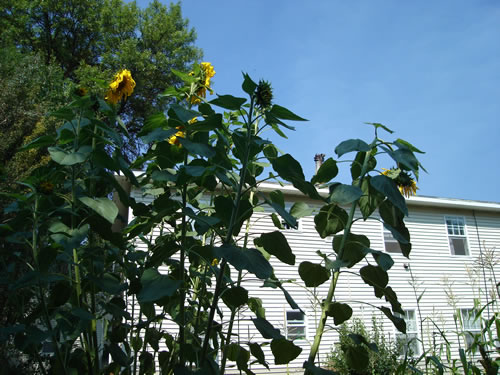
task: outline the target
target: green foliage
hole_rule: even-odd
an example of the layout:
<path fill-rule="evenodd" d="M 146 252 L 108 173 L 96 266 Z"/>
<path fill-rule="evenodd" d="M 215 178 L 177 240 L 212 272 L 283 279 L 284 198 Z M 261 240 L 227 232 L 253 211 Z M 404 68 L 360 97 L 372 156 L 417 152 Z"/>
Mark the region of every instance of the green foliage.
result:
<path fill-rule="evenodd" d="M 400 361 L 398 348 L 395 343 L 387 339 L 387 335 L 384 335 L 382 323 L 373 315 L 371 328 L 368 330 L 362 320 L 358 318 L 353 318 L 351 323 L 344 323 L 338 328 L 339 336 L 339 342 L 332 348 L 332 352 L 328 356 L 326 367 L 340 374 L 365 375 L 391 375 L 395 373 Z"/>

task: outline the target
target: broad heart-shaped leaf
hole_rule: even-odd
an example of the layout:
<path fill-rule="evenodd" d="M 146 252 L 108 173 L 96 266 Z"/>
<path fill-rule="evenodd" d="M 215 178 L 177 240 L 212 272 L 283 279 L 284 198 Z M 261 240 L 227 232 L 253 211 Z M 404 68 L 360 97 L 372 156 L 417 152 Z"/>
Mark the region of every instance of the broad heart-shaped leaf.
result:
<path fill-rule="evenodd" d="M 252 321 L 257 329 L 259 331 L 263 338 L 268 339 L 280 339 L 285 337 L 281 334 L 279 329 L 273 327 L 273 326 L 270 322 L 263 318 L 253 318 Z"/>
<path fill-rule="evenodd" d="M 318 375 L 338 375 L 340 374 L 334 371 L 321 368 L 316 366 L 308 361 L 304 361 L 303 367 L 306 371 L 305 374 Z"/>
<path fill-rule="evenodd" d="M 49 135 L 45 135 L 40 137 L 39 137 L 25 145 L 20 148 L 19 151 L 25 151 L 34 148 L 39 148 L 46 147 L 55 143 L 55 139 L 53 136 Z"/>
<path fill-rule="evenodd" d="M 61 165 L 65 165 L 69 166 L 84 162 L 89 156 L 92 150 L 91 146 L 82 146 L 76 151 L 66 151 L 58 147 L 49 147 L 48 150 L 51 157 L 55 162 Z"/>
<path fill-rule="evenodd" d="M 58 221 L 49 226 L 49 230 L 52 234 L 50 235 L 51 239 L 59 244 L 67 250 L 70 250 L 79 247 L 82 242 L 87 236 L 90 227 L 87 223 L 79 228 L 71 229 L 63 223 Z"/>
<path fill-rule="evenodd" d="M 305 283 L 306 287 L 316 287 L 322 284 L 330 278 L 330 271 L 321 265 L 312 263 L 308 261 L 303 261 L 299 266 L 299 274 L 301 278 Z"/>
<path fill-rule="evenodd" d="M 351 345 L 346 348 L 345 353 L 344 351 L 347 364 L 350 368 L 356 370 L 360 372 L 364 371 L 368 367 L 369 361 L 369 355 L 368 351 L 366 347 L 362 345 L 355 345 L 353 346 Z"/>
<path fill-rule="evenodd" d="M 392 314 L 391 310 L 387 307 L 381 306 L 382 307 L 378 307 L 393 323 L 394 325 L 401 333 L 406 334 L 406 324 L 403 318 L 396 317 L 396 316 Z"/>
<path fill-rule="evenodd" d="M 368 238 L 364 235 L 359 235 L 352 233 L 350 233 L 344 245 L 344 249 L 341 260 L 347 263 L 347 267 L 350 268 L 352 267 L 364 258 L 369 251 L 370 242 Z M 333 249 L 339 255 L 341 246 L 343 235 L 335 235 L 332 243 Z"/>
<path fill-rule="evenodd" d="M 178 119 L 183 122 L 186 123 L 194 118 L 198 117 L 201 115 L 199 112 L 189 109 L 186 108 L 175 103 L 173 103 L 170 107 L 170 109 L 174 111 Z"/>
<path fill-rule="evenodd" d="M 166 275 L 162 275 L 155 269 L 149 268 L 144 271 L 140 279 L 142 287 L 137 296 L 138 301 L 141 303 L 150 302 L 154 302 L 166 296 L 172 296 L 181 285 L 183 283 L 179 280 L 174 280 Z"/>
<path fill-rule="evenodd" d="M 297 358 L 302 351 L 302 348 L 296 346 L 293 342 L 288 340 L 284 338 L 277 339 L 273 339 L 271 343 L 271 350 L 274 356 L 276 365 L 286 364 Z"/>
<path fill-rule="evenodd" d="M 332 158 L 328 158 L 321 166 L 314 177 L 311 179 L 311 183 L 315 184 L 319 184 L 328 182 L 338 175 L 338 170 L 337 163 Z"/>
<path fill-rule="evenodd" d="M 263 304 L 261 299 L 257 297 L 250 297 L 248 300 L 248 304 L 247 304 L 250 310 L 259 318 L 265 319 L 265 308 L 263 308 Z"/>
<path fill-rule="evenodd" d="M 222 294 L 222 298 L 224 302 L 228 307 L 232 308 L 236 308 L 242 306 L 248 302 L 248 291 L 244 288 L 240 286 L 236 286 L 231 288 L 226 289 Z"/>
<path fill-rule="evenodd" d="M 107 198 L 99 198 L 83 197 L 79 197 L 79 200 L 84 204 L 92 209 L 112 224 L 113 224 L 118 214 L 118 208 L 114 202 Z"/>
<path fill-rule="evenodd" d="M 347 304 L 337 302 L 333 302 L 329 304 L 326 313 L 327 316 L 333 317 L 335 325 L 339 325 L 351 318 L 353 311 L 351 307 Z"/>
<path fill-rule="evenodd" d="M 205 132 L 221 128 L 222 126 L 222 115 L 220 114 L 214 114 L 207 117 L 202 121 L 199 121 L 189 125 L 189 130 L 192 132 Z"/>
<path fill-rule="evenodd" d="M 242 84 L 242 88 L 248 95 L 252 96 L 254 93 L 257 87 L 257 85 L 250 77 L 247 73 L 243 73 L 244 80 Z"/>
<path fill-rule="evenodd" d="M 245 349 L 239 345 L 235 343 L 231 343 L 226 347 L 228 358 L 228 359 L 237 363 L 238 369 L 242 370 L 248 368 L 248 367 L 247 363 L 250 358 L 250 353 Z"/>
<path fill-rule="evenodd" d="M 390 286 L 387 286 L 384 290 L 383 292 L 385 297 L 385 300 L 391 304 L 392 310 L 393 311 L 400 314 L 404 314 L 404 310 L 402 308 L 401 304 L 398 300 L 396 294 Z"/>
<path fill-rule="evenodd" d="M 352 181 L 357 180 L 360 176 L 362 171 L 362 167 L 364 163 L 367 152 L 357 152 L 355 159 L 351 164 L 351 171 Z M 372 149 L 372 153 L 368 154 L 369 159 L 367 164 L 367 168 L 366 172 L 370 172 L 370 171 L 374 170 L 377 164 L 377 161 L 374 156 L 374 151 L 377 151 Z"/>
<path fill-rule="evenodd" d="M 342 184 L 336 184 L 330 186 L 330 192 L 329 201 L 332 203 L 336 203 L 341 205 L 345 205 L 351 203 L 355 201 L 361 197 L 363 193 L 359 187 L 350 185 Z"/>
<path fill-rule="evenodd" d="M 361 181 L 361 189 L 363 193 L 359 200 L 359 207 L 364 220 L 370 217 L 370 216 L 380 204 L 384 201 L 385 197 L 375 189 L 371 187 L 370 181 L 371 177 L 367 176 Z"/>
<path fill-rule="evenodd" d="M 298 219 L 303 217 L 310 216 L 314 211 L 314 209 L 310 208 L 306 203 L 302 202 L 299 201 L 294 203 L 290 210 L 290 214 L 294 217 Z"/>
<path fill-rule="evenodd" d="M 214 99 L 211 101 L 209 103 L 220 107 L 226 109 L 234 111 L 239 110 L 240 110 L 242 105 L 246 102 L 246 99 L 244 98 L 235 97 L 231 95 L 221 95 L 217 97 L 219 98 Z"/>
<path fill-rule="evenodd" d="M 337 233 L 341 231 L 345 228 L 348 218 L 347 212 L 343 209 L 335 204 L 329 204 L 322 207 L 319 213 L 315 216 L 314 220 L 316 227 L 316 229 L 321 238 L 325 238 L 329 236 Z"/>
<path fill-rule="evenodd" d="M 269 366 L 267 362 L 265 360 L 265 356 L 263 351 L 261 347 L 258 343 L 248 343 L 249 346 L 251 354 L 255 357 L 260 364 L 264 366 L 269 370 Z"/>
<path fill-rule="evenodd" d="M 275 117 L 279 119 L 285 120 L 300 121 L 307 121 L 307 120 L 295 114 L 286 108 L 283 107 L 275 104 L 276 105 L 273 105 L 269 112 L 270 113 Z"/>
<path fill-rule="evenodd" d="M 376 262 L 383 270 L 388 271 L 394 264 L 394 262 L 391 256 L 385 252 L 369 249 L 369 251 L 372 255 Z"/>
<path fill-rule="evenodd" d="M 265 196 L 261 194 L 261 196 L 266 202 L 269 205 L 281 216 L 290 227 L 295 228 L 298 226 L 297 221 L 290 213 L 288 213 L 282 205 L 271 201 Z"/>
<path fill-rule="evenodd" d="M 220 258 L 224 258 L 239 271 L 244 269 L 256 275 L 260 279 L 266 279 L 272 276 L 273 270 L 269 262 L 264 257 L 261 252 L 256 249 L 251 248 L 249 249 L 242 249 L 232 245 L 226 244 L 215 248 L 215 254 Z"/>
<path fill-rule="evenodd" d="M 419 165 L 419 163 L 413 152 L 408 149 L 404 148 L 400 148 L 392 153 L 392 157 L 397 163 L 401 164 L 407 168 L 413 170 L 417 170 Z"/>
<path fill-rule="evenodd" d="M 169 129 L 155 128 L 150 132 L 140 137 L 142 141 L 146 144 L 148 144 L 155 141 L 162 141 L 168 139 L 175 134 L 178 130 L 176 129 Z"/>
<path fill-rule="evenodd" d="M 350 139 L 340 143 L 335 149 L 335 152 L 339 157 L 347 153 L 355 151 L 359 151 L 366 152 L 371 150 L 370 146 L 365 142 L 359 139 Z"/>
<path fill-rule="evenodd" d="M 400 210 L 403 214 L 408 215 L 408 211 L 405 200 L 393 180 L 388 177 L 384 175 L 378 175 L 371 178 L 370 181 L 371 186 L 381 193 L 385 195 L 392 204 Z"/>
<path fill-rule="evenodd" d="M 387 272 L 381 268 L 376 266 L 371 265 L 367 265 L 360 269 L 360 274 L 364 282 L 369 285 L 373 287 L 375 292 L 376 297 L 380 298 L 384 295 L 383 292 L 384 288 L 387 286 L 389 279 Z"/>
<path fill-rule="evenodd" d="M 292 250 L 289 245 L 286 238 L 282 233 L 278 231 L 263 234 L 256 240 L 256 244 L 263 247 L 268 253 L 275 256 L 284 263 L 291 265 L 295 265 L 295 256 L 292 252 Z"/>
<path fill-rule="evenodd" d="M 274 159 L 270 160 L 272 164 L 273 168 L 278 174 L 281 177 L 285 180 L 291 182 L 298 179 L 304 181 L 305 179 L 303 171 L 301 166 L 290 154 L 286 154 Z"/>
<path fill-rule="evenodd" d="M 179 137 L 178 139 L 182 146 L 184 146 L 189 153 L 191 154 L 203 156 L 209 158 L 213 157 L 217 154 L 214 148 L 206 144 L 193 142 L 185 138 Z"/>

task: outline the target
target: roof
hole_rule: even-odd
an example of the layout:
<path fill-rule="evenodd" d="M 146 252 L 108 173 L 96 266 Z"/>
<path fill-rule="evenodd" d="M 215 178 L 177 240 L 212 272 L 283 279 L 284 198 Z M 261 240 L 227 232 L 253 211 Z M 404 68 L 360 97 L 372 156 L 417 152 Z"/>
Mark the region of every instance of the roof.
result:
<path fill-rule="evenodd" d="M 500 213 L 500 203 L 483 201 L 448 198 L 444 198 L 428 196 L 423 196 L 417 195 L 406 199 L 407 204 L 410 208 L 412 206 L 429 207 L 435 207 L 459 209 L 464 209 L 481 211 L 496 212 Z M 259 189 L 262 191 L 270 191 L 278 189 L 286 194 L 296 196 L 304 196 L 304 194 L 291 185 L 287 184 L 280 185 L 279 183 L 274 183 L 264 182 L 259 185 Z M 329 192 L 327 188 L 322 188 L 317 191 L 323 195 L 327 195 Z"/>

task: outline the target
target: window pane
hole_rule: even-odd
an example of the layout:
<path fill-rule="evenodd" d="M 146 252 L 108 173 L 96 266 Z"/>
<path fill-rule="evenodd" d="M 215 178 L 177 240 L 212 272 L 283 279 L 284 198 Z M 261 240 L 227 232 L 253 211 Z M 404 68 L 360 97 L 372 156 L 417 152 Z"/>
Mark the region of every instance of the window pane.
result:
<path fill-rule="evenodd" d="M 450 237 L 450 244 L 452 251 L 453 254 L 458 255 L 468 255 L 468 252 L 466 247 L 465 238 Z"/>
<path fill-rule="evenodd" d="M 390 232 L 386 231 L 384 231 L 384 237 L 385 249 L 387 252 L 394 253 L 402 253 L 399 243 L 394 238 Z"/>
<path fill-rule="evenodd" d="M 286 313 L 288 322 L 289 321 L 292 320 L 303 321 L 304 319 L 304 315 L 302 312 L 298 311 L 287 311 Z"/>

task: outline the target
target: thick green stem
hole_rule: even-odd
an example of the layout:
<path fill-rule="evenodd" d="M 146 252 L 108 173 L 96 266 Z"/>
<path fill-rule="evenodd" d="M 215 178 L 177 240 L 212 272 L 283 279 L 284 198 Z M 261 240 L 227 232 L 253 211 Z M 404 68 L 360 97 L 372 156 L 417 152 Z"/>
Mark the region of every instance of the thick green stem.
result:
<path fill-rule="evenodd" d="M 227 230 L 227 234 L 223 244 L 231 244 L 233 241 L 232 233 L 238 214 L 243 187 L 245 184 L 250 148 L 250 141 L 252 137 L 253 130 L 252 129 L 252 115 L 254 108 L 254 99 L 252 96 L 248 113 L 247 130 L 247 139 L 245 155 L 240 171 L 240 177 L 236 196 L 234 201 L 230 221 Z M 217 278 L 211 307 L 207 324 L 207 329 L 204 340 L 201 357 L 201 363 L 203 366 L 206 356 L 212 327 L 216 309 L 217 309 L 218 299 L 222 290 L 225 267 L 226 267 L 227 263 L 226 259 L 223 259 L 220 266 L 220 271 Z"/>
<path fill-rule="evenodd" d="M 231 337 L 235 319 L 237 311 L 237 308 L 232 309 L 228 327 L 225 345 L 223 345 L 223 355 L 220 368 L 220 373 L 224 375 L 227 360 L 228 352 L 226 349 L 231 342 Z M 249 235 L 250 225 L 250 219 L 248 219 L 246 223 L 245 233 L 244 240 L 243 249 L 247 249 Z M 235 285 L 239 286 L 241 285 L 242 277 L 242 273 L 241 269 L 238 273 L 237 284 Z M 250 200 L 252 200 L 254 194 L 253 191 L 250 194 Z"/>
<path fill-rule="evenodd" d="M 310 364 L 314 364 L 319 348 L 326 324 L 327 318 L 328 305 L 332 302 L 340 274 L 340 270 L 336 270 L 332 277 L 327 296 L 323 303 L 321 316 L 314 340 L 309 354 L 308 361 Z M 358 205 L 359 199 L 358 199 L 352 203 L 347 222 L 342 238 L 338 254 L 336 259 L 342 259 L 344 254 L 345 244 L 349 236 L 353 221 L 357 205 Z M 371 151 L 366 151 L 358 185 L 360 186 L 368 168 L 368 162 L 370 158 Z"/>
<path fill-rule="evenodd" d="M 183 365 L 185 356 L 184 352 L 185 340 L 185 305 L 186 290 L 185 279 L 185 268 L 186 243 L 187 223 L 185 211 L 187 206 L 187 185 L 184 185 L 182 189 L 182 210 L 183 208 L 182 223 L 181 245 L 180 254 L 180 278 L 181 282 L 180 299 L 180 325 L 179 338 L 180 344 L 179 359 L 181 364 Z M 188 153 L 185 150 L 184 162 L 184 166 L 188 165 L 187 164 Z"/>

